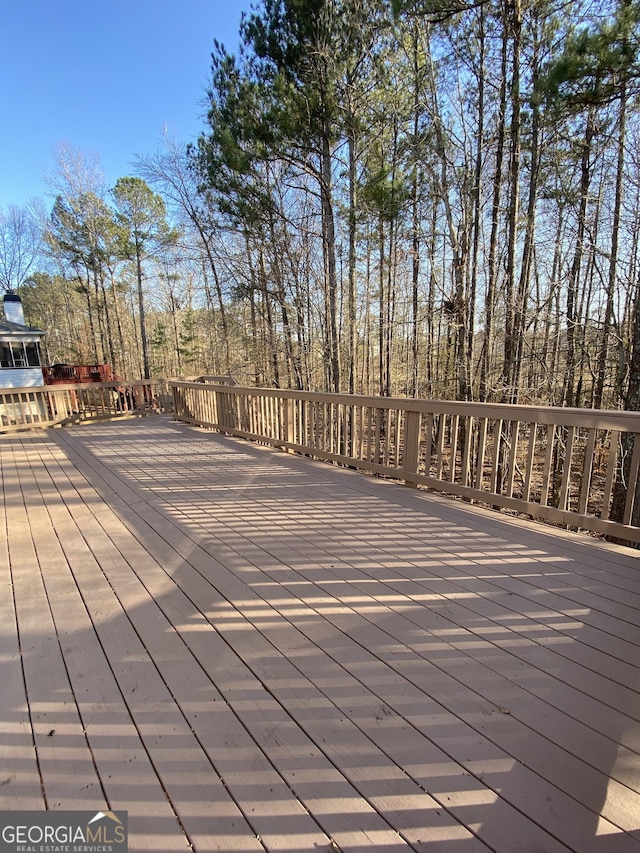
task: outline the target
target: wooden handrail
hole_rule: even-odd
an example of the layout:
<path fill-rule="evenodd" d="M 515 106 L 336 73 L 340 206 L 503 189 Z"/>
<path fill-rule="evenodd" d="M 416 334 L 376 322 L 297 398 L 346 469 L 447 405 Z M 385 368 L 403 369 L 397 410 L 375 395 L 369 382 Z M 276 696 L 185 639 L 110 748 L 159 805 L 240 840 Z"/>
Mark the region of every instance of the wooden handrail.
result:
<path fill-rule="evenodd" d="M 629 412 L 361 396 L 170 381 L 177 419 L 339 464 L 401 480 L 407 485 L 429 487 L 445 493 L 569 527 L 585 529 L 640 544 L 640 526 L 633 521 L 639 513 L 640 414 Z"/>
<path fill-rule="evenodd" d="M 143 380 L 139 381 L 125 381 L 57 384 L 35 387 L 13 388 L 0 388 L 0 432 L 39 428 L 96 420 L 172 410 L 173 398 L 165 380 Z"/>

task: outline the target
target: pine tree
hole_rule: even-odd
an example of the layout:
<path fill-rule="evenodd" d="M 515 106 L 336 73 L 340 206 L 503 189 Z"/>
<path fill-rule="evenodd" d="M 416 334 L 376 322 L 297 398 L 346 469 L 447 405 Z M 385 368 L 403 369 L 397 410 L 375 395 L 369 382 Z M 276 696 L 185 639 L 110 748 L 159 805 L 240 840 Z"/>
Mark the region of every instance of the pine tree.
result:
<path fill-rule="evenodd" d="M 145 261 L 177 241 L 177 232 L 171 229 L 167 221 L 165 204 L 161 197 L 154 193 L 142 179 L 137 177 L 119 178 L 113 190 L 113 195 L 116 206 L 119 226 L 119 244 L 121 256 L 134 262 L 136 272 L 140 337 L 142 346 L 144 377 L 148 379 L 151 375 L 148 340 L 145 323 L 145 307 L 143 281 Z"/>

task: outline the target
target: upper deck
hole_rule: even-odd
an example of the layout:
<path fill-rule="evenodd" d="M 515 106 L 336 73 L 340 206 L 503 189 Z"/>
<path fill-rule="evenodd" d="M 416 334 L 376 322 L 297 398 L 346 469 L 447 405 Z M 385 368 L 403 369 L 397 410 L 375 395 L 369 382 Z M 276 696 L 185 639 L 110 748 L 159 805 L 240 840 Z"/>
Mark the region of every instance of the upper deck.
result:
<path fill-rule="evenodd" d="M 159 418 L 0 436 L 4 514 L 0 559 L 2 663 L 0 809 L 128 809 L 131 851 L 445 851 L 640 852 L 640 566 L 637 552 L 482 509 Z"/>

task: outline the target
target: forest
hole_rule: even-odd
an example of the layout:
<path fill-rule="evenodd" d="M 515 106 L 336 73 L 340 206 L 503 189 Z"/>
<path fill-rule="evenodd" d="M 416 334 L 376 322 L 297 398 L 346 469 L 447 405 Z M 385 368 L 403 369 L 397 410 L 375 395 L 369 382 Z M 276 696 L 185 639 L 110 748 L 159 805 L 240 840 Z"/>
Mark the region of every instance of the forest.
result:
<path fill-rule="evenodd" d="M 235 55 L 214 41 L 202 133 L 189 145 L 168 134 L 154 153 L 137 157 L 134 173 L 106 188 L 97 157 L 61 146 L 51 180 L 54 200 L 0 210 L 0 288 L 21 293 L 28 324 L 48 330 L 43 344 L 47 363 L 109 363 L 126 378 L 231 374 L 240 384 L 361 394 L 640 410 L 640 102 L 640 1 L 558 3 L 542 0 L 265 0 L 240 22 L 241 47 Z"/>

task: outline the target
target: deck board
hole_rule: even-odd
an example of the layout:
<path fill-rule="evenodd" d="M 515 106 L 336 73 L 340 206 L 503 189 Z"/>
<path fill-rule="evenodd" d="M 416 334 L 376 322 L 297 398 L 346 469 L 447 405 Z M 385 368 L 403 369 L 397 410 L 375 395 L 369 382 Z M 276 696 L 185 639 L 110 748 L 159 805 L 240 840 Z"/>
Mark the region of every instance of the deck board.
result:
<path fill-rule="evenodd" d="M 43 765 L 36 722 L 34 728 L 46 806 L 53 809 L 118 807 L 123 801 L 137 827 L 137 843 L 139 850 L 166 851 L 189 850 L 188 842 L 166 798 L 150 759 L 128 710 L 129 697 L 125 698 L 113 673 L 121 665 L 119 657 L 107 658 L 101 635 L 101 625 L 117 630 L 104 613 L 93 620 L 85 605 L 92 592 L 87 567 L 92 561 L 91 552 L 57 496 L 51 515 L 41 500 L 47 485 L 43 470 L 29 458 L 35 469 L 32 478 L 26 468 L 20 476 L 39 566 L 37 574 L 19 555 L 12 564 L 14 578 L 33 576 L 28 591 L 28 622 L 17 611 L 26 673 L 32 666 L 42 681 L 26 678 L 32 718 L 36 710 L 42 719 L 41 738 L 58 764 Z M 84 742 L 80 742 L 79 730 L 74 726 L 75 744 L 69 744 L 68 718 L 79 719 Z M 32 598 L 40 578 L 46 593 L 46 601 Z M 63 780 L 74 794 L 65 796 L 58 790 Z M 25 631 L 35 639 L 26 654 Z M 51 621 L 44 633 L 42 622 L 49 612 Z M 12 525 L 8 541 L 15 541 Z M 12 801 L 10 797 L 2 803 L 6 809 Z M 61 674 L 58 650 L 65 672 Z M 65 493 L 64 483 L 60 482 L 61 494 Z M 38 702 L 45 708 L 40 713 Z"/>
<path fill-rule="evenodd" d="M 8 782 L 0 787 L 2 808 L 128 808 L 132 850 L 216 850 L 469 851 L 640 852 L 640 565 L 637 552 L 519 520 L 217 434 L 155 418 L 0 437 L 4 498 L 0 566 L 3 670 L 8 673 L 0 733 Z"/>
<path fill-rule="evenodd" d="M 15 612 L 14 589 L 10 568 L 9 543 L 6 529 L 7 505 L 21 499 L 21 492 L 14 476 L 14 461 L 3 455 L 0 459 L 0 470 L 2 477 L 2 534 L 0 540 L 0 679 L 2 698 L 2 713 L 0 717 L 0 741 L 3 760 L 0 771 L 0 807 L 5 808 L 5 794 L 10 791 L 9 801 L 15 809 L 42 808 L 42 791 L 34 739 L 26 696 L 25 681 Z"/>

